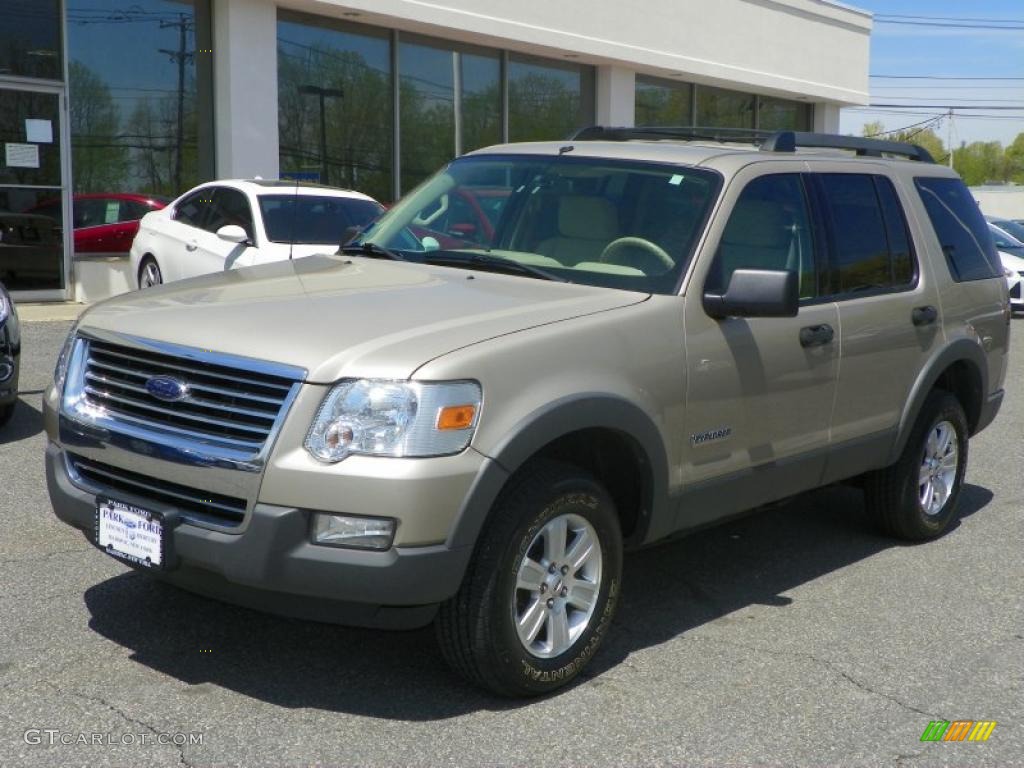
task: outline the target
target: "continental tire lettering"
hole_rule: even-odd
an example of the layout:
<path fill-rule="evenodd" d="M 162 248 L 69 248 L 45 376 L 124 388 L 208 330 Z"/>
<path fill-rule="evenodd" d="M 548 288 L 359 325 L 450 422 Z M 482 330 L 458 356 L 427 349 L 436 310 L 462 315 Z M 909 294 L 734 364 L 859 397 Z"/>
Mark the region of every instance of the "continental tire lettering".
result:
<path fill-rule="evenodd" d="M 579 654 L 573 659 L 558 669 L 551 671 L 542 670 L 538 669 L 525 659 L 521 660 L 524 675 L 533 681 L 542 682 L 559 681 L 574 676 L 592 657 L 606 632 L 615 609 L 619 588 L 618 580 L 612 580 L 609 585 L 608 598 L 600 621 L 595 629 L 593 634 Z"/>

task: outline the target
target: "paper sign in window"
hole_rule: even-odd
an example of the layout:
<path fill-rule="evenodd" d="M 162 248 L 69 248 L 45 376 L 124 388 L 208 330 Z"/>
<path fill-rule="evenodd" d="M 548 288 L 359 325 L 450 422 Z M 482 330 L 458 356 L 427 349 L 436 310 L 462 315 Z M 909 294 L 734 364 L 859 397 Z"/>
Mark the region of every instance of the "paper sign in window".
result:
<path fill-rule="evenodd" d="M 5 162 L 8 167 L 37 169 L 40 167 L 39 148 L 37 144 L 5 143 Z"/>
<path fill-rule="evenodd" d="M 51 121 L 43 119 L 32 119 L 30 118 L 25 120 L 26 138 L 27 142 L 48 144 L 53 143 L 53 130 Z"/>

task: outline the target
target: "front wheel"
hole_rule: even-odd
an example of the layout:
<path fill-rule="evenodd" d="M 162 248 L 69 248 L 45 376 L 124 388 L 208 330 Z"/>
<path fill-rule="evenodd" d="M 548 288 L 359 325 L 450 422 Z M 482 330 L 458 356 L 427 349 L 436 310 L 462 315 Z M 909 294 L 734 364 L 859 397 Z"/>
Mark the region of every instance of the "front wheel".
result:
<path fill-rule="evenodd" d="M 946 392 L 936 390 L 928 396 L 900 457 L 894 465 L 872 473 L 866 478 L 865 492 L 867 506 L 885 533 L 913 542 L 937 537 L 947 529 L 954 516 L 966 469 L 968 452 L 968 427 L 963 409 L 957 398 Z"/>
<path fill-rule="evenodd" d="M 435 628 L 444 657 L 456 672 L 477 685 L 506 696 L 535 696 L 553 691 L 574 679 L 591 659 L 610 627 L 617 605 L 622 563 L 622 538 L 614 503 L 600 484 L 588 474 L 572 466 L 551 462 L 538 462 L 521 471 L 502 494 L 481 537 L 459 592 L 440 608 Z"/>

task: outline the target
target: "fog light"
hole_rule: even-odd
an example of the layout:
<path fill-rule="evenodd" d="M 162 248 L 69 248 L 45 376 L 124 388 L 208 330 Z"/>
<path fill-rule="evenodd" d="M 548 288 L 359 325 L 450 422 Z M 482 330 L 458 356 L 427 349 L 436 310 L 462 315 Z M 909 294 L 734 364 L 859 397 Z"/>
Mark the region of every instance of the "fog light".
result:
<path fill-rule="evenodd" d="M 383 550 L 390 548 L 395 532 L 395 521 L 390 519 L 314 513 L 313 518 L 313 542 L 318 545 Z"/>

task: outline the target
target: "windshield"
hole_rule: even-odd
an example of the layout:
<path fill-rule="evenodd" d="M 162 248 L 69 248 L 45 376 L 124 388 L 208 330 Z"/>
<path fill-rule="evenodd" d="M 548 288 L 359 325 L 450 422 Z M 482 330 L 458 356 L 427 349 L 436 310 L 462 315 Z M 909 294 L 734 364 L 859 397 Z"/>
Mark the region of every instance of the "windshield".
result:
<path fill-rule="evenodd" d="M 384 208 L 374 201 L 359 198 L 335 197 L 321 195 L 265 194 L 258 197 L 267 237 L 271 242 L 303 244 L 340 244 L 379 215 Z"/>
<path fill-rule="evenodd" d="M 1004 232 L 1008 234 L 1018 242 L 1018 245 L 1024 244 L 1024 226 L 1013 221 L 1000 219 L 991 222 Z"/>
<path fill-rule="evenodd" d="M 459 159 L 407 196 L 368 230 L 364 239 L 411 260 L 452 264 L 456 255 L 486 254 L 494 259 L 511 260 L 571 282 L 656 293 L 673 294 L 698 239 L 720 185 L 720 177 L 707 169 L 580 157 L 525 156 L 473 156 Z M 483 263 L 468 258 L 461 263 L 470 269 Z"/>

